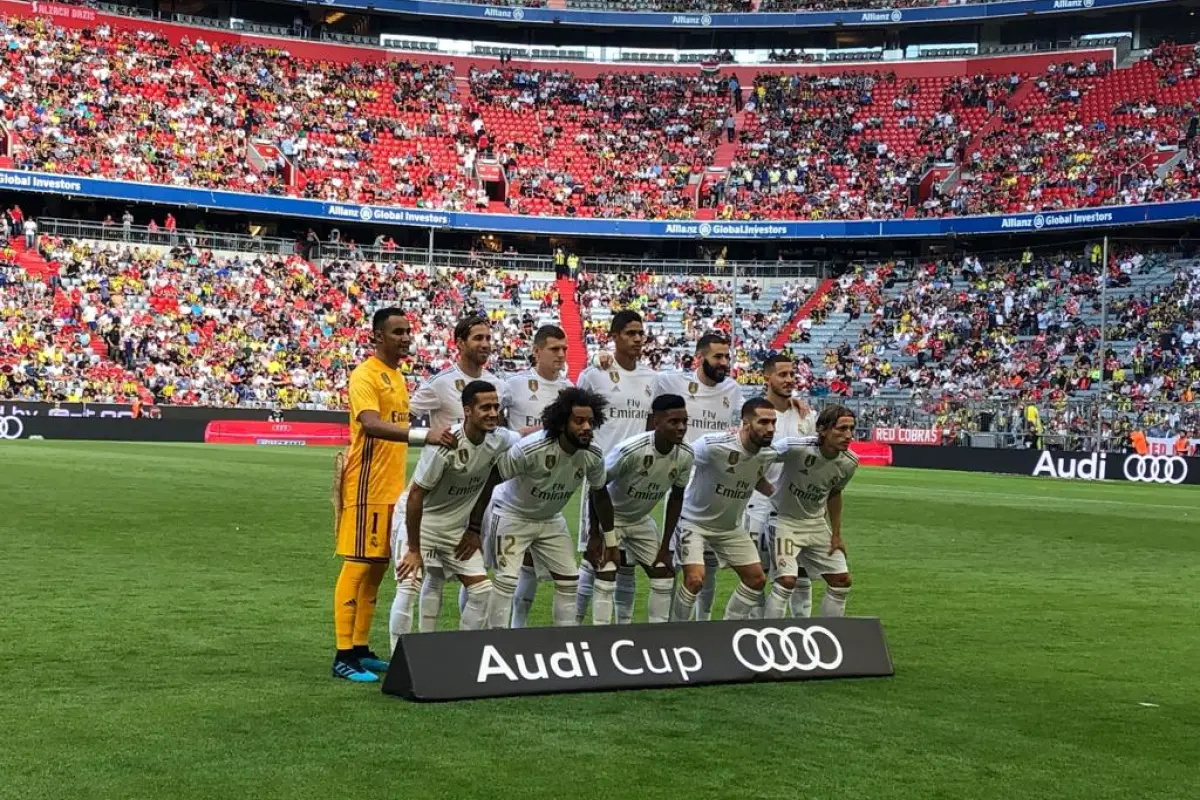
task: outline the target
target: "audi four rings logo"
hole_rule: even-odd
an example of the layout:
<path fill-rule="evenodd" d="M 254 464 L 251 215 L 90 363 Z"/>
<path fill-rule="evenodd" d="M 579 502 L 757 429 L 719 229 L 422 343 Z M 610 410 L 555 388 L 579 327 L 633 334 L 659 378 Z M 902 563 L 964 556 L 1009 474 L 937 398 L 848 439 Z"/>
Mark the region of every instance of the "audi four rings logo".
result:
<path fill-rule="evenodd" d="M 1167 484 L 1181 484 L 1186 480 L 1188 473 L 1188 464 L 1184 458 L 1177 456 L 1147 455 L 1131 455 L 1126 458 L 1123 467 L 1124 476 L 1128 481 Z"/>
<path fill-rule="evenodd" d="M 17 439 L 21 437 L 23 433 L 23 422 L 18 416 L 2 416 L 0 419 L 0 439 Z"/>
<path fill-rule="evenodd" d="M 842 646 L 834 634 L 823 626 L 813 626 L 806 628 L 792 626 L 785 628 L 740 629 L 733 637 L 732 648 L 735 656 L 742 665 L 756 673 L 797 670 L 808 671 L 819 669 L 832 670 L 841 665 L 843 658 Z M 740 640 L 748 637 L 754 641 L 755 648 L 749 655 L 745 654 Z M 831 647 L 834 655 L 829 659 L 824 658 L 823 643 L 827 652 Z"/>

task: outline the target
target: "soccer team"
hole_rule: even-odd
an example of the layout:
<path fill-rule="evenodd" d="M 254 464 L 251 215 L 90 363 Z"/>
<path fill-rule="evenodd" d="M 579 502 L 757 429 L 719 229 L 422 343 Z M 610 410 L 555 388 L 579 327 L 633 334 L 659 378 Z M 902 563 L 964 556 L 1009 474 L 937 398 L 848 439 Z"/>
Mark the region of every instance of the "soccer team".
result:
<path fill-rule="evenodd" d="M 740 581 L 725 607 L 724 618 L 810 616 L 812 579 L 826 581 L 821 616 L 843 615 L 851 583 L 841 531 L 842 493 L 858 463 L 849 446 L 856 424 L 851 410 L 832 404 L 816 414 L 794 397 L 793 362 L 777 355 L 763 363 L 765 395 L 744 401 L 740 385 L 730 377 L 730 341 L 717 333 L 699 339 L 693 371 L 656 372 L 640 361 L 646 334 L 639 314 L 621 310 L 611 320 L 612 352 L 601 352 L 573 385 L 564 375 L 567 346 L 564 331 L 549 324 L 535 332 L 533 367 L 502 380 L 486 369 L 492 346 L 490 326 L 483 317 L 466 317 L 455 326 L 456 364 L 425 381 L 410 399 L 398 366 L 411 344 L 412 327 L 401 308 L 386 308 L 373 315 L 374 355 L 352 372 L 350 382 L 351 446 L 339 460 L 334 489 L 338 554 L 344 560 L 335 591 L 336 678 L 372 683 L 388 665 L 369 646 L 368 635 L 380 585 L 394 552 L 397 587 L 389 622 L 392 644 L 412 629 L 415 606 L 421 632 L 436 629 L 447 576 L 459 579 L 460 629 L 523 627 L 540 582 L 552 582 L 554 625 L 581 625 L 591 608 L 592 624 L 629 623 L 634 618 L 635 568 L 640 565 L 649 579 L 647 621 L 711 619 L 716 573 L 722 565 L 734 569 Z M 570 534 L 562 509 L 582 488 L 579 539 Z M 411 482 L 405 487 L 407 446 L 424 446 Z M 409 428 L 409 416 L 429 416 L 429 429 Z M 653 511 L 666 500 L 661 529 Z"/>

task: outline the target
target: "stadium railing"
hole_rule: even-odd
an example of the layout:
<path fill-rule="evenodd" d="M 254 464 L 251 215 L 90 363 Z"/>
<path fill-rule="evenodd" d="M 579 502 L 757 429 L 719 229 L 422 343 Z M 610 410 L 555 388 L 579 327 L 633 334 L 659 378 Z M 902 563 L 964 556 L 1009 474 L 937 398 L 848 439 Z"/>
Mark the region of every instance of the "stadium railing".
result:
<path fill-rule="evenodd" d="M 120 224 L 107 224 L 85 221 L 54 218 L 39 218 L 37 221 L 40 233 L 64 238 L 90 240 L 104 242 L 169 246 L 185 244 L 201 249 L 223 251 L 290 255 L 297 252 L 297 243 L 294 239 L 258 236 L 226 232 L 190 229 L 178 229 L 172 233 L 161 228 L 153 230 L 146 226 L 134 225 L 127 229 Z"/>
<path fill-rule="evenodd" d="M 383 263 L 400 262 L 440 269 L 494 269 L 523 273 L 553 273 L 555 269 L 552 255 L 460 251 L 422 248 L 364 246 L 322 241 L 307 249 L 296 239 L 178 228 L 173 234 L 162 229 L 152 230 L 146 226 L 134 225 L 127 230 L 120 224 L 106 225 L 94 222 L 53 218 L 38 218 L 40 233 L 66 238 L 118 243 L 169 246 L 185 244 L 202 249 L 286 255 L 303 252 L 311 260 L 345 259 Z M 688 260 L 644 258 L 636 259 L 611 256 L 582 255 L 584 271 L 595 273 L 627 273 L 648 272 L 665 275 L 703 275 L 729 279 L 810 276 L 824 277 L 831 273 L 833 263 L 818 261 L 728 261 L 723 268 L 705 259 Z"/>

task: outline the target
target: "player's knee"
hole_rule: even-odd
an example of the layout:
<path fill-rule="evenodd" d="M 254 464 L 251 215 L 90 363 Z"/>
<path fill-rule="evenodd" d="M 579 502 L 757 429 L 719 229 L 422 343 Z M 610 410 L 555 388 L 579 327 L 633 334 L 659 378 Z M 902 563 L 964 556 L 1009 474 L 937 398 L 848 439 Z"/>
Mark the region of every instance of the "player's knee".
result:
<path fill-rule="evenodd" d="M 554 576 L 554 591 L 558 594 L 573 597 L 576 595 L 577 585 L 577 578 L 560 576 Z"/>
<path fill-rule="evenodd" d="M 742 577 L 742 583 L 749 589 L 760 592 L 766 587 L 766 575 L 761 571 Z"/>
<path fill-rule="evenodd" d="M 609 570 L 607 571 L 600 571 L 595 573 L 595 577 L 597 581 L 611 582 L 615 582 L 617 575 L 617 570 Z"/>
<path fill-rule="evenodd" d="M 703 588 L 705 572 L 687 572 L 683 580 L 683 583 L 688 592 L 692 594 L 697 594 Z"/>
<path fill-rule="evenodd" d="M 784 575 L 776 577 L 775 581 L 778 585 L 787 590 L 791 591 L 795 589 L 797 584 L 797 580 L 796 576 Z"/>
<path fill-rule="evenodd" d="M 485 599 L 489 596 L 493 589 L 493 583 L 485 576 L 472 576 L 480 578 L 476 582 L 465 583 L 469 599 Z"/>
<path fill-rule="evenodd" d="M 823 576 L 827 584 L 832 587 L 844 589 L 849 589 L 852 584 L 851 575 L 848 573 L 840 573 L 836 574 L 827 574 Z"/>
<path fill-rule="evenodd" d="M 469 590 L 471 586 L 486 582 L 490 585 L 490 581 L 486 575 L 461 575 L 460 579 L 464 586 L 466 586 Z"/>
<path fill-rule="evenodd" d="M 646 567 L 646 575 L 653 581 L 658 580 L 672 580 L 674 576 L 674 572 L 669 567 L 663 566 Z"/>

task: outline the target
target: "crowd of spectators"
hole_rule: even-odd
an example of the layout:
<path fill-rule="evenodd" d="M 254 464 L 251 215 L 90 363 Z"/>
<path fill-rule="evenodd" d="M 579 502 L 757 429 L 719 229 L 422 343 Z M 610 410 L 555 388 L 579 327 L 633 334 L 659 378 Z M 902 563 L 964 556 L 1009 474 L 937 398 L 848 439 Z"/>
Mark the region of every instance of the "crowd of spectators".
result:
<path fill-rule="evenodd" d="M 0 23 L 0 104 L 13 140 L 11 159 L 17 168 L 150 182 L 440 209 L 603 217 L 688 218 L 704 207 L 719 219 L 851 219 L 1044 210 L 1200 196 L 1199 143 L 1188 135 L 1199 81 L 1196 47 L 1165 44 L 1128 69 L 1113 70 L 1107 61 L 1065 60 L 1037 73 L 901 79 L 894 72 L 857 70 L 822 74 L 760 74 L 748 88 L 723 74 L 606 72 L 590 78 L 565 69 L 521 69 L 510 63 L 459 74 L 452 63 L 422 63 L 399 59 L 358 62 L 300 58 L 283 47 L 208 43 L 201 30 L 174 43 L 156 33 L 102 23 L 90 29 L 55 28 L 46 18 L 9 18 Z M 918 190 L 920 179 L 934 162 L 962 167 L 950 181 Z M 724 178 L 704 177 L 723 140 L 738 147 Z M 477 177 L 477 164 L 494 158 L 505 173 L 503 187 L 487 186 Z M 1031 88 L 1009 103 L 1026 82 Z"/>
<path fill-rule="evenodd" d="M 52 400 L 130 401 L 136 396 L 155 404 L 258 405 L 277 407 L 343 408 L 349 370 L 370 354 L 369 315 L 381 305 L 399 304 L 412 311 L 414 334 L 412 356 L 401 368 L 416 379 L 448 366 L 454 358 L 450 334 L 456 321 L 467 313 L 485 313 L 493 320 L 497 343 L 492 364 L 508 371 L 526 367 L 535 319 L 520 307 L 520 294 L 531 295 L 544 308 L 557 306 L 557 296 L 546 284 L 494 270 L 457 270 L 431 275 L 403 263 L 333 260 L 316 265 L 297 255 L 224 254 L 180 244 L 154 247 L 117 243 L 95 244 L 42 236 L 40 249 L 50 263 L 51 281 L 27 274 L 9 260 L 0 269 L 4 335 L 0 343 L 0 372 L 4 373 L 3 395 L 29 399 Z"/>

